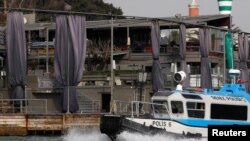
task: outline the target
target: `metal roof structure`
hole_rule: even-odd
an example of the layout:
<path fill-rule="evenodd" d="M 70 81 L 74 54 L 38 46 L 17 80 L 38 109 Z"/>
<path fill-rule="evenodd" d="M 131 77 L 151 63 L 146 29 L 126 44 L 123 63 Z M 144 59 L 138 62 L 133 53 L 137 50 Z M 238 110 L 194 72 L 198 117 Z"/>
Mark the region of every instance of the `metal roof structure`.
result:
<path fill-rule="evenodd" d="M 190 16 L 170 17 L 166 17 L 156 18 L 153 20 L 159 20 L 161 28 L 162 27 L 176 27 L 181 23 L 183 23 L 187 25 L 187 26 L 194 27 L 197 25 L 208 25 L 216 27 L 218 25 L 212 24 L 207 24 L 210 22 L 215 22 L 219 20 L 230 21 L 232 16 L 228 15 L 204 15 L 206 16 L 188 17 Z M 114 18 L 113 21 L 113 27 L 149 27 L 151 26 L 151 22 L 154 18 L 139 18 L 141 19 L 133 18 L 126 18 L 122 19 L 118 18 Z M 111 26 L 111 20 L 98 20 L 94 21 L 87 21 L 87 28 L 110 28 Z M 45 23 L 26 24 L 26 30 L 41 30 L 45 28 L 55 29 L 55 23 L 53 22 L 47 23 L 49 22 Z M 223 25 L 226 26 L 230 26 L 230 23 L 226 23 L 229 25 Z M 217 24 L 221 24 L 220 22 Z"/>
<path fill-rule="evenodd" d="M 195 26 L 196 24 L 203 25 L 207 25 L 207 21 L 208 22 L 225 19 L 229 19 L 232 17 L 229 15 L 206 15 L 206 16 L 188 17 L 190 16 L 171 17 L 163 17 L 157 18 L 151 19 L 153 18 L 143 19 L 133 19 L 129 18 L 125 19 L 114 19 L 113 22 L 113 26 L 116 27 L 140 27 L 151 26 L 151 21 L 154 20 L 159 20 L 160 24 L 160 26 L 170 26 L 179 25 L 179 23 L 186 23 L 184 24 Z M 110 27 L 111 25 L 111 21 L 109 20 L 100 20 L 98 21 L 87 21 L 87 27 L 90 28 L 101 28 Z"/>
<path fill-rule="evenodd" d="M 231 16 L 229 15 L 204 15 L 202 16 L 197 16 L 193 17 L 187 16 L 164 17 L 154 18 L 141 18 L 133 17 L 135 18 L 127 17 L 117 17 L 113 18 L 113 27 L 116 28 L 123 28 L 132 27 L 138 28 L 143 27 L 143 28 L 147 27 L 151 27 L 151 21 L 154 20 L 159 20 L 159 25 L 160 23 L 161 28 L 179 28 L 179 23 L 183 23 L 187 25 L 187 27 L 198 27 L 195 25 L 208 25 L 214 27 L 216 27 L 220 26 L 215 24 L 224 24 L 224 26 L 231 26 Z M 25 24 L 25 30 L 28 31 L 42 30 L 49 29 L 55 29 L 55 22 L 38 22 L 34 24 Z M 96 20 L 94 21 L 87 21 L 87 28 L 90 29 L 110 29 L 111 27 L 111 20 Z M 5 30 L 6 26 L 2 27 L 1 25 L 0 30 L 2 34 Z M 1 45 L 0 49 L 5 49 L 5 47 Z"/>

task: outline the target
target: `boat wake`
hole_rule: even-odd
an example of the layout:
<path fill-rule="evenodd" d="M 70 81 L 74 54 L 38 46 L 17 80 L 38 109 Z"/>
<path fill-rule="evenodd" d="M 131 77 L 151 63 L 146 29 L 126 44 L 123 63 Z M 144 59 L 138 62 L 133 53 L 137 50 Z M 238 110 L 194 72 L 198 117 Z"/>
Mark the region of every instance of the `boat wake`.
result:
<path fill-rule="evenodd" d="M 127 132 L 125 131 L 118 135 L 115 141 L 150 141 L 154 140 L 161 141 L 199 141 L 207 141 L 207 139 L 203 138 L 202 139 L 190 138 L 177 138 L 177 137 L 165 134 L 158 134 L 151 136 L 153 135 L 145 135 L 137 133 L 133 133 Z M 102 134 L 98 131 L 94 129 L 92 130 L 87 130 L 71 129 L 68 134 L 63 137 L 63 141 L 111 141 L 108 136 L 107 136 L 104 134 Z"/>
<path fill-rule="evenodd" d="M 116 141 L 151 141 L 155 140 L 160 141 L 207 141 L 207 139 L 205 138 L 200 139 L 194 138 L 179 138 L 175 136 L 171 135 L 163 134 L 150 135 L 146 135 L 134 133 L 126 132 L 122 132 L 119 136 L 118 134 Z"/>
<path fill-rule="evenodd" d="M 68 133 L 63 137 L 63 141 L 111 141 L 108 136 L 104 135 L 106 134 L 102 134 L 96 129 L 84 129 L 72 128 L 74 129 L 70 129 Z"/>

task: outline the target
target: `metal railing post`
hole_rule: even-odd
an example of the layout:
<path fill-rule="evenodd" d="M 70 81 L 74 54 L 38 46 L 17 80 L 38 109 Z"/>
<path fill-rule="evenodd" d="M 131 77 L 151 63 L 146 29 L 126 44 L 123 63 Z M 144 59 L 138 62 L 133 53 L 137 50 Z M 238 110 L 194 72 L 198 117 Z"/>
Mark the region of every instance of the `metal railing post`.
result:
<path fill-rule="evenodd" d="M 1 99 L 1 112 L 3 112 L 3 99 Z"/>
<path fill-rule="evenodd" d="M 28 112 L 28 108 L 27 110 L 28 106 L 28 101 L 29 100 L 25 99 L 25 112 L 27 115 Z"/>
<path fill-rule="evenodd" d="M 132 100 L 131 105 L 132 116 L 131 114 L 132 118 L 134 117 L 133 112 L 133 108 L 134 110 L 133 105 L 134 102 Z"/>
<path fill-rule="evenodd" d="M 14 100 L 13 98 L 12 103 L 12 108 L 13 106 L 12 110 L 13 108 L 12 113 L 14 113 L 15 109 L 15 108 L 14 104 L 15 106 Z"/>
<path fill-rule="evenodd" d="M 23 100 L 19 99 L 18 100 L 20 103 L 20 111 L 22 114 L 23 110 Z"/>
<path fill-rule="evenodd" d="M 45 112 L 47 115 L 47 99 L 45 99 Z"/>
<path fill-rule="evenodd" d="M 139 116 L 139 106 L 140 102 L 137 101 L 136 106 L 136 114 L 138 118 Z"/>

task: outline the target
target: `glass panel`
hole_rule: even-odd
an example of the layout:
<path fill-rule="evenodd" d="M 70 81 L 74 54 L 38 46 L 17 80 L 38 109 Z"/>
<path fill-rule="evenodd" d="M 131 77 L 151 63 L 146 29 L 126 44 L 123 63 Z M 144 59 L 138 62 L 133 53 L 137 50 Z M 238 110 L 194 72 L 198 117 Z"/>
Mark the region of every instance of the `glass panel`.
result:
<path fill-rule="evenodd" d="M 168 109 L 166 109 L 166 106 L 168 108 L 168 102 L 166 101 L 155 101 L 152 103 L 163 104 L 165 105 L 153 105 L 154 107 L 154 112 L 158 114 L 163 113 L 167 114 L 168 113 Z"/>
<path fill-rule="evenodd" d="M 204 118 L 205 114 L 205 105 L 204 103 L 192 102 L 187 102 L 187 107 L 188 117 L 199 118 Z"/>
<path fill-rule="evenodd" d="M 225 32 L 219 30 L 213 29 L 211 29 L 211 46 L 210 51 L 215 52 L 222 53 L 223 51 L 224 46 L 224 42 Z"/>
<path fill-rule="evenodd" d="M 171 105 L 172 113 L 183 113 L 183 103 L 180 101 L 171 101 Z"/>
<path fill-rule="evenodd" d="M 222 119 L 239 120 L 247 120 L 247 106 L 230 105 L 215 104 L 211 104 L 211 119 Z"/>

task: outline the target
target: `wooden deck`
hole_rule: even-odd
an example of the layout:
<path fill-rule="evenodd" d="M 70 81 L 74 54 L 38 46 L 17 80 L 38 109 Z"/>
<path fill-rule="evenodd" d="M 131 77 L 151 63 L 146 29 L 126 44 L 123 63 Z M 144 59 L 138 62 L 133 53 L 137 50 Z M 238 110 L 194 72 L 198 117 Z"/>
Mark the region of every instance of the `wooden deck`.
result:
<path fill-rule="evenodd" d="M 87 128 L 91 127 L 95 128 L 99 128 L 100 120 L 100 115 L 96 114 L 73 114 L 51 115 L 41 115 L 35 114 L 31 115 L 19 114 L 0 114 L 0 136 L 18 136 L 35 135 L 39 134 L 40 135 L 57 135 L 62 134 L 68 131 L 68 129 L 73 128 Z"/>

